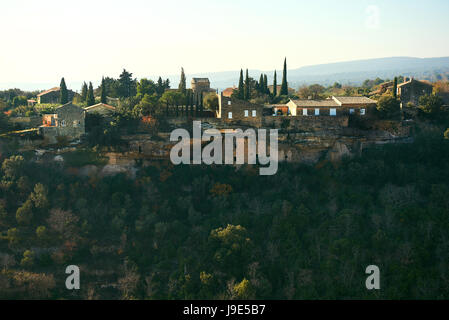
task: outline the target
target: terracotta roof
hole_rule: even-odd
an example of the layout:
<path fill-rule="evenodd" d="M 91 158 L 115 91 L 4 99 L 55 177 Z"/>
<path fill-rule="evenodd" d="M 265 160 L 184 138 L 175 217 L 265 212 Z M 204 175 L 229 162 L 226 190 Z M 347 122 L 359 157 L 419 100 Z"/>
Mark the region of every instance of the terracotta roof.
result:
<path fill-rule="evenodd" d="M 60 89 L 60 87 L 55 87 L 50 89 L 49 89 L 45 91 L 44 91 L 37 95 L 37 97 L 41 96 L 54 91 L 59 91 Z"/>
<path fill-rule="evenodd" d="M 328 100 L 292 100 L 296 105 L 298 107 L 308 108 L 309 107 L 337 107 L 340 105 L 335 102 L 335 101 L 331 99 L 326 99 Z"/>
<path fill-rule="evenodd" d="M 344 104 L 346 105 L 349 104 L 373 104 L 377 103 L 376 101 L 366 97 L 362 96 L 360 97 L 332 97 L 335 102 L 340 106 Z"/>
<path fill-rule="evenodd" d="M 97 108 L 102 106 L 113 111 L 117 110 L 116 109 L 115 107 L 107 104 L 101 103 L 100 103 L 84 108 L 87 112 L 88 111 L 92 109 Z"/>
<path fill-rule="evenodd" d="M 236 88 L 237 87 L 229 87 L 222 91 L 223 95 L 223 96 L 227 97 L 231 97 L 231 96 L 233 92 Z"/>

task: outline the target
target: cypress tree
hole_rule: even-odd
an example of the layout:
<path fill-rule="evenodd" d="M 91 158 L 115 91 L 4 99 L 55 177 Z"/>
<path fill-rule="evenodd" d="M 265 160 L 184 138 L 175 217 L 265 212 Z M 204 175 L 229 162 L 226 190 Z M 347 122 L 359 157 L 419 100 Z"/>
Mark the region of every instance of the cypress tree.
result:
<path fill-rule="evenodd" d="M 248 69 L 246 69 L 246 74 L 245 85 L 244 96 L 244 100 L 249 100 L 250 98 L 250 87 L 249 78 Z"/>
<path fill-rule="evenodd" d="M 287 76 L 287 70 L 286 57 L 284 61 L 284 65 L 282 81 L 280 92 L 280 95 L 288 95 L 288 91 Z"/>
<path fill-rule="evenodd" d="M 181 68 L 181 77 L 180 82 L 178 88 L 178 89 L 181 93 L 185 94 L 186 88 L 186 79 L 185 75 L 184 70 L 185 69 Z"/>
<path fill-rule="evenodd" d="M 84 82 L 82 86 L 81 93 L 81 100 L 82 102 L 86 102 L 88 88 L 86 82 Z"/>
<path fill-rule="evenodd" d="M 267 82 L 267 76 L 268 75 L 264 74 L 264 86 L 263 90 L 265 94 L 269 94 L 269 92 Z"/>
<path fill-rule="evenodd" d="M 238 95 L 237 93 L 238 99 L 244 100 L 244 86 L 243 75 L 243 71 L 241 68 L 240 75 L 238 89 Z"/>
<path fill-rule="evenodd" d="M 95 99 L 93 89 L 92 83 L 90 81 L 89 84 L 87 95 L 86 102 L 87 106 L 91 106 L 95 104 Z"/>
<path fill-rule="evenodd" d="M 397 92 L 398 78 L 396 77 L 394 78 L 393 89 L 393 95 L 396 100 L 397 98 Z"/>
<path fill-rule="evenodd" d="M 273 88 L 273 96 L 276 97 L 277 95 L 277 80 L 276 69 L 274 72 Z"/>
<path fill-rule="evenodd" d="M 65 81 L 63 76 L 62 80 L 61 78 L 60 87 L 60 94 L 59 101 L 61 104 L 65 104 L 68 103 L 68 93 Z"/>
<path fill-rule="evenodd" d="M 258 91 L 261 93 L 264 93 L 265 86 L 264 85 L 264 77 L 262 73 L 260 76 L 259 82 L 259 86 L 258 90 L 259 89 Z"/>
<path fill-rule="evenodd" d="M 107 101 L 106 97 L 107 97 L 106 87 L 105 84 L 105 80 L 103 76 L 101 84 L 101 95 L 100 102 L 102 103 L 106 103 Z"/>

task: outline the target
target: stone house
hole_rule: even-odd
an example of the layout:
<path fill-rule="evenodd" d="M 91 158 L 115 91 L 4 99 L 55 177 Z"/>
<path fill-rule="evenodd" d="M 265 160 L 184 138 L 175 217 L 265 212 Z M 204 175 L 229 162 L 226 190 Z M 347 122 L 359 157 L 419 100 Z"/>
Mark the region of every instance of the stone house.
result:
<path fill-rule="evenodd" d="M 226 97 L 221 93 L 218 97 L 219 106 L 215 117 L 222 119 L 221 120 L 226 123 L 234 123 L 248 125 L 252 125 L 257 127 L 261 127 L 262 123 L 264 105 L 255 104 L 247 101 Z"/>
<path fill-rule="evenodd" d="M 191 83 L 191 88 L 196 98 L 199 98 L 201 94 L 206 95 L 206 94 L 211 92 L 215 92 L 215 89 L 211 89 L 210 86 L 210 82 L 208 78 L 192 78 Z"/>
<path fill-rule="evenodd" d="M 55 113 L 43 115 L 43 124 L 39 128 L 40 134 L 52 142 L 56 142 L 56 137 L 66 137 L 71 140 L 79 138 L 85 134 L 85 115 L 86 111 L 81 107 L 74 105 L 71 102 L 55 108 Z"/>
<path fill-rule="evenodd" d="M 376 101 L 366 97 L 333 97 L 325 100 L 290 100 L 287 104 L 289 112 L 292 116 L 343 116 L 352 115 L 365 116 L 370 114 L 372 109 L 376 107 Z"/>
<path fill-rule="evenodd" d="M 403 106 L 406 106 L 409 102 L 415 104 L 413 105 L 418 105 L 420 97 L 424 95 L 428 95 L 432 94 L 433 88 L 431 83 L 423 81 L 416 80 L 412 77 L 411 79 L 402 83 L 398 85 L 397 90 L 397 95 L 400 99 Z"/>
<path fill-rule="evenodd" d="M 59 103 L 60 95 L 60 87 L 55 87 L 48 90 L 42 92 L 37 95 L 37 103 L 42 104 L 48 103 L 49 104 L 54 104 Z M 71 90 L 67 90 L 68 92 L 68 100 L 72 102 L 75 93 Z"/>
<path fill-rule="evenodd" d="M 103 103 L 99 103 L 85 108 L 86 113 L 90 114 L 91 113 L 97 113 L 103 117 L 111 117 L 116 112 L 116 108 L 113 106 Z"/>

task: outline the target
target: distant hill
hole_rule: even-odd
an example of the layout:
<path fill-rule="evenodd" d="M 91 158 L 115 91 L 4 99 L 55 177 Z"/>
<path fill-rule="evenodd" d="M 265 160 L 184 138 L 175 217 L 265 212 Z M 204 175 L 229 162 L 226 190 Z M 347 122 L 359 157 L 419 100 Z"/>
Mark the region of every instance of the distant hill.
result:
<path fill-rule="evenodd" d="M 338 82 L 342 84 L 349 84 L 356 85 L 360 84 L 367 79 L 374 79 L 378 77 L 384 79 L 391 79 L 396 75 L 411 76 L 420 79 L 424 79 L 432 81 L 449 78 L 449 57 L 431 58 L 397 57 L 359 60 L 326 64 L 306 66 L 300 68 L 288 70 L 288 76 L 289 86 L 296 89 L 303 84 L 307 84 L 318 83 L 324 85 L 328 85 Z M 206 73 L 186 74 L 188 88 L 190 84 L 191 77 L 206 77 L 210 79 L 212 87 L 222 90 L 233 85 L 238 85 L 239 70 L 234 71 L 214 72 Z M 59 84 L 57 83 L 48 84 L 40 83 L 0 83 L 0 88 L 12 88 L 16 87 L 24 90 L 47 89 Z M 267 74 L 269 84 L 271 84 L 274 70 L 265 71 L 257 70 L 249 70 L 250 76 L 258 80 L 261 73 Z M 169 79 L 173 88 L 178 86 L 180 75 L 164 76 Z M 70 81 L 70 88 L 76 90 L 81 87 L 82 81 Z M 282 74 L 282 69 L 277 69 L 278 83 L 280 85 Z"/>
<path fill-rule="evenodd" d="M 396 75 L 412 76 L 416 78 L 434 81 L 439 80 L 439 75 L 446 79 L 449 75 L 449 57 L 433 58 L 392 57 L 390 58 L 383 58 L 351 61 L 307 66 L 295 69 L 288 70 L 288 76 L 289 86 L 295 89 L 301 85 L 306 84 L 317 83 L 325 85 L 329 85 L 335 82 L 339 82 L 343 84 L 360 84 L 367 79 L 374 79 L 378 77 L 385 79 L 391 79 Z M 221 89 L 238 84 L 239 71 L 234 71 L 218 72 L 186 75 L 189 80 L 192 77 L 208 77 L 211 82 L 211 86 L 215 88 Z M 268 83 L 272 82 L 273 71 L 249 70 L 249 75 L 258 80 L 261 72 L 268 74 Z M 179 83 L 179 76 L 170 77 L 172 83 Z M 278 83 L 280 83 L 282 74 L 282 70 L 277 70 L 278 76 Z"/>

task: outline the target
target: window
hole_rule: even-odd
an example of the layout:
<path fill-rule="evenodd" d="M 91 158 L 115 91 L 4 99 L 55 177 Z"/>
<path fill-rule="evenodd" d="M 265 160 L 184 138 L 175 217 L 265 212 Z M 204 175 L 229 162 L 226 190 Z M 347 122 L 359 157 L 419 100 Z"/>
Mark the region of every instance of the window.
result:
<path fill-rule="evenodd" d="M 256 117 L 256 110 L 252 110 L 252 117 Z"/>
<path fill-rule="evenodd" d="M 229 99 L 228 104 L 229 105 L 231 105 L 231 101 Z"/>
<path fill-rule="evenodd" d="M 303 116 L 307 116 L 307 110 L 305 107 L 303 110 Z"/>
<path fill-rule="evenodd" d="M 244 116 L 247 117 L 249 116 L 249 111 L 248 110 L 244 110 Z"/>
<path fill-rule="evenodd" d="M 320 112 L 320 110 L 321 109 L 317 108 L 315 110 L 315 116 L 319 116 Z"/>
<path fill-rule="evenodd" d="M 66 126 L 66 124 L 65 120 L 62 120 L 61 122 L 61 126 L 64 127 Z"/>
<path fill-rule="evenodd" d="M 336 116 L 336 109 L 335 108 L 331 108 L 330 111 L 330 116 Z"/>
<path fill-rule="evenodd" d="M 360 115 L 365 115 L 366 111 L 363 107 L 361 110 L 360 108 Z"/>
<path fill-rule="evenodd" d="M 232 119 L 232 112 L 228 112 L 228 119 Z"/>
<path fill-rule="evenodd" d="M 349 109 L 349 114 L 354 114 L 354 109 L 352 108 Z"/>

